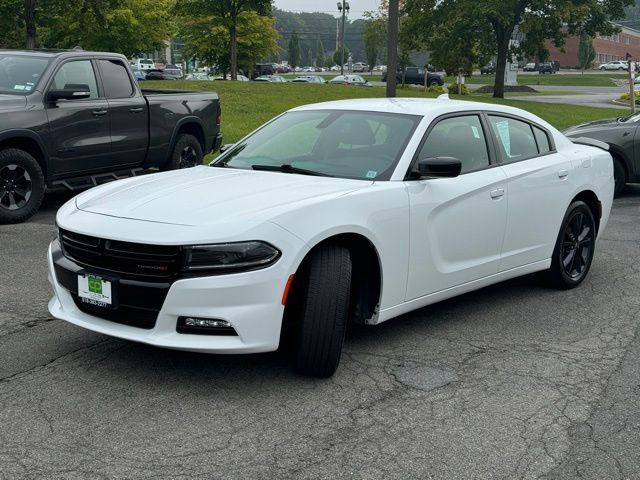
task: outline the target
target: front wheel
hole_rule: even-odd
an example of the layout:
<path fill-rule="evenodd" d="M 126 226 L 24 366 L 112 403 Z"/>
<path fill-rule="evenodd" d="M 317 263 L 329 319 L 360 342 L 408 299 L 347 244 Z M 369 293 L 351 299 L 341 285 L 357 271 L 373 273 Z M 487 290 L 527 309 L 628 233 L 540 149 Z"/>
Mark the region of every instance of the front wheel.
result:
<path fill-rule="evenodd" d="M 548 279 L 553 286 L 560 289 L 568 289 L 576 287 L 583 281 L 590 269 L 594 253 L 596 236 L 595 222 L 592 213 L 587 204 L 581 201 L 576 201 L 570 205 L 563 220 L 553 253 L 551 266 L 547 273 Z"/>
<path fill-rule="evenodd" d="M 318 377 L 329 377 L 335 372 L 340 360 L 343 342 L 348 321 L 351 286 L 352 262 L 349 252 L 346 248 L 338 246 L 325 246 L 313 253 L 310 260 L 301 273 L 300 306 L 295 323 L 297 334 L 295 335 L 294 366 L 295 370 L 303 374 Z"/>
<path fill-rule="evenodd" d="M 9 224 L 25 222 L 37 212 L 43 200 L 45 188 L 44 178 L 42 170 L 34 157 L 25 151 L 13 148 L 8 148 L 0 151 L 0 224 Z"/>
<path fill-rule="evenodd" d="M 179 134 L 170 158 L 168 162 L 162 167 L 162 170 L 173 170 L 193 167 L 202 164 L 203 154 L 202 147 L 198 139 L 192 135 L 188 134 Z"/>

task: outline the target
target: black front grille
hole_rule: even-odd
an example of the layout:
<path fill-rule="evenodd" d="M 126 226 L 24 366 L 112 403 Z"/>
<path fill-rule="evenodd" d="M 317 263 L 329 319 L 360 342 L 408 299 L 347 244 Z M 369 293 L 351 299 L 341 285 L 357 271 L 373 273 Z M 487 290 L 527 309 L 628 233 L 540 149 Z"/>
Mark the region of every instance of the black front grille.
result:
<path fill-rule="evenodd" d="M 111 240 L 71 232 L 60 229 L 60 238 L 64 255 L 82 265 L 119 273 L 133 275 L 134 277 L 164 279 L 170 278 L 176 275 L 182 267 L 184 258 L 182 250 L 179 246 L 170 246 L 152 245 Z"/>

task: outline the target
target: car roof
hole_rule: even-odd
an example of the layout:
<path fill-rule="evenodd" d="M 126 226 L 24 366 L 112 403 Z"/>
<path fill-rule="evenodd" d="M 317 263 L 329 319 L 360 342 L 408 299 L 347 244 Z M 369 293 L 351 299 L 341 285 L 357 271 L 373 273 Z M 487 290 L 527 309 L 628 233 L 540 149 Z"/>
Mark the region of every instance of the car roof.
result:
<path fill-rule="evenodd" d="M 52 57 L 75 56 L 105 56 L 124 57 L 120 54 L 109 52 L 102 52 L 86 51 L 78 49 L 63 50 L 59 49 L 32 49 L 34 50 L 26 49 L 0 49 L 0 54 L 12 54 L 28 56 L 54 58 Z"/>
<path fill-rule="evenodd" d="M 514 115 L 551 127 L 548 123 L 536 116 L 518 108 L 503 105 L 469 101 L 453 100 L 443 96 L 433 99 L 411 98 L 365 98 L 334 101 L 305 105 L 289 110 L 292 111 L 333 110 L 348 110 L 428 116 L 433 117 L 449 113 L 481 110 L 505 113 Z"/>

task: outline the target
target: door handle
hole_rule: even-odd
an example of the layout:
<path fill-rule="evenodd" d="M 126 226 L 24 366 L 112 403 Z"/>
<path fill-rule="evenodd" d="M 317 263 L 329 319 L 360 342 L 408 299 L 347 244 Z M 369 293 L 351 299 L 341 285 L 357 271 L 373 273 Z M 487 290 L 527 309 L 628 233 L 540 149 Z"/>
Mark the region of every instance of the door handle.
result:
<path fill-rule="evenodd" d="M 503 188 L 497 188 L 499 189 L 492 190 L 490 193 L 491 198 L 494 199 L 498 199 L 504 196 L 504 192 L 505 193 Z"/>
<path fill-rule="evenodd" d="M 106 110 L 96 110 L 92 111 L 92 113 L 94 116 L 102 116 L 108 113 L 108 111 Z"/>
<path fill-rule="evenodd" d="M 143 112 L 143 108 L 141 107 L 133 107 L 135 108 L 131 108 L 128 110 L 132 113 L 139 113 Z"/>
<path fill-rule="evenodd" d="M 569 173 L 567 170 L 561 170 L 557 172 L 558 176 L 560 179 L 564 179 L 564 178 L 568 177 Z"/>

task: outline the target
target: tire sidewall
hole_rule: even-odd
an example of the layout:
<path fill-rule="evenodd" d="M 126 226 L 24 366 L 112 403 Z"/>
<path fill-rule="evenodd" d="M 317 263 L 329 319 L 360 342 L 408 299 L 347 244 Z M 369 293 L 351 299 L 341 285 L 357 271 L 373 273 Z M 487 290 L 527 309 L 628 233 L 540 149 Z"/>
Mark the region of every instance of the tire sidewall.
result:
<path fill-rule="evenodd" d="M 45 190 L 45 182 L 42 170 L 35 158 L 27 152 L 23 150 L 13 148 L 9 148 L 0 151 L 0 169 L 8 165 L 15 164 L 25 169 L 29 174 L 31 178 L 31 196 L 24 206 L 16 210 L 9 210 L 0 206 L 0 224 L 8 224 L 21 223 L 32 217 L 39 209 L 43 199 Z"/>
<path fill-rule="evenodd" d="M 185 147 L 191 147 L 195 150 L 198 160 L 194 166 L 202 165 L 203 156 L 204 157 L 201 144 L 195 136 L 188 134 L 180 134 L 177 139 L 174 146 L 170 160 L 162 170 L 175 170 L 180 169 L 181 159 L 181 153 Z"/>

